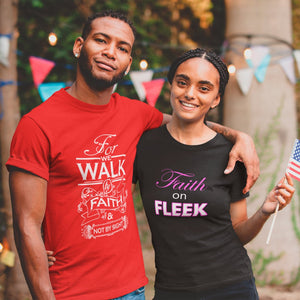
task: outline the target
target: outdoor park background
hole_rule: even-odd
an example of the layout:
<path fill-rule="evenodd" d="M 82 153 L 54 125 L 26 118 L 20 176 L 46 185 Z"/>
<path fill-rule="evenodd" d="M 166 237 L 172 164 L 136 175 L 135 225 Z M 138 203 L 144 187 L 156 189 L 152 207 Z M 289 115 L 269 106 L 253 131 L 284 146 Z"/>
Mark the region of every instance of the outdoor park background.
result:
<path fill-rule="evenodd" d="M 212 120 L 246 132 L 253 136 L 260 159 L 261 176 L 251 193 L 249 208 L 249 215 L 262 203 L 267 192 L 284 173 L 294 140 L 299 133 L 300 76 L 297 59 L 300 47 L 300 0 L 115 0 L 107 1 L 85 0 L 0 0 L 0 144 L 1 148 L 0 223 L 0 241 L 4 247 L 0 259 L 0 299 L 11 300 L 30 299 L 17 256 L 13 267 L 11 258 L 16 252 L 13 240 L 11 212 L 8 185 L 8 175 L 4 165 L 8 157 L 10 141 L 20 117 L 42 102 L 42 92 L 37 87 L 47 87 L 48 83 L 62 83 L 68 85 L 74 78 L 75 59 L 72 54 L 73 41 L 81 32 L 81 26 L 87 16 L 94 12 L 111 8 L 127 12 L 137 28 L 137 37 L 133 53 L 134 60 L 131 71 L 140 71 L 139 63 L 143 59 L 148 61 L 148 70 L 153 70 L 146 99 L 150 102 L 150 92 L 155 83 L 152 79 L 165 79 L 167 69 L 172 59 L 187 49 L 198 47 L 212 48 L 224 57 L 227 64 L 233 64 L 237 71 L 232 74 L 222 105 L 211 113 Z M 247 246 L 253 265 L 262 300 L 300 299 L 300 204 L 299 200 L 300 186 L 296 185 L 297 191 L 292 205 L 278 216 L 270 245 L 265 244 L 269 226 L 268 222 L 258 237 Z M 136 193 L 135 198 L 137 215 L 145 259 L 146 270 L 150 280 L 146 293 L 147 299 L 151 299 L 153 282 L 155 272 L 151 239 L 140 200 Z M 126 76 L 117 88 L 117 92 L 132 98 L 144 98 L 133 85 L 133 73 Z M 158 98 L 154 97 L 155 106 L 163 112 L 170 112 L 168 85 L 165 80 Z M 29 63 L 31 57 L 46 59 L 52 67 L 41 81 L 36 80 L 43 67 Z M 246 61 L 242 50 L 256 46 L 261 60 Z M 56 46 L 49 46 L 48 35 L 53 31 L 58 38 Z M 9 41 L 9 52 L 6 58 L 4 47 Z M 139 78 L 145 73 L 137 73 Z"/>

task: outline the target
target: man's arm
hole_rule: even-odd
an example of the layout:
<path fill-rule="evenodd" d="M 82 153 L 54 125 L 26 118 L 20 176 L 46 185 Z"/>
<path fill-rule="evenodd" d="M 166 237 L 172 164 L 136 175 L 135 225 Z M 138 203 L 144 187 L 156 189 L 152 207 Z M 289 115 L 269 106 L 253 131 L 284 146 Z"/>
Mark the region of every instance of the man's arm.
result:
<path fill-rule="evenodd" d="M 44 179 L 27 172 L 15 168 L 10 171 L 9 179 L 13 212 L 14 228 L 15 240 L 22 266 L 25 277 L 33 299 L 44 300 L 55 300 L 55 298 L 49 276 L 47 257 L 41 233 L 41 227 L 45 212 L 46 205 L 47 181 Z"/>
<path fill-rule="evenodd" d="M 167 114 L 164 113 L 163 116 L 162 124 L 160 125 L 164 125 L 168 123 L 169 123 L 172 117 L 171 115 Z"/>
<path fill-rule="evenodd" d="M 229 159 L 228 164 L 223 173 L 228 174 L 233 171 L 236 161 L 242 161 L 246 167 L 247 173 L 247 180 L 246 185 L 243 191 L 246 194 L 254 184 L 258 178 L 260 173 L 259 168 L 259 159 L 255 147 L 254 143 L 251 137 L 245 133 L 211 122 L 207 122 L 208 126 L 215 131 L 221 134 L 229 140 L 234 143 L 234 145 L 229 155 Z"/>

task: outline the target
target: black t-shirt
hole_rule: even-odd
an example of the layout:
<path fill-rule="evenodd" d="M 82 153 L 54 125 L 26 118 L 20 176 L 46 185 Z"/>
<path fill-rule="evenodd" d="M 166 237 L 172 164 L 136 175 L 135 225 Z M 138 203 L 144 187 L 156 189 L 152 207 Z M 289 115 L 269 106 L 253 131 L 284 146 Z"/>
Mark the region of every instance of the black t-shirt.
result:
<path fill-rule="evenodd" d="M 228 175 L 224 174 L 232 144 L 221 135 L 217 134 L 214 138 L 204 144 L 192 146 L 182 144 L 173 139 L 165 126 L 144 133 L 138 145 L 133 178 L 134 183 L 139 182 L 144 207 L 151 231 L 153 244 L 155 251 L 155 261 L 157 270 L 155 285 L 158 289 L 200 291 L 214 288 L 244 280 L 252 276 L 251 263 L 246 251 L 237 236 L 232 226 L 230 215 L 230 203 L 241 200 L 247 196 L 241 193 L 246 181 L 246 171 L 242 163 L 237 163 L 233 172 Z"/>

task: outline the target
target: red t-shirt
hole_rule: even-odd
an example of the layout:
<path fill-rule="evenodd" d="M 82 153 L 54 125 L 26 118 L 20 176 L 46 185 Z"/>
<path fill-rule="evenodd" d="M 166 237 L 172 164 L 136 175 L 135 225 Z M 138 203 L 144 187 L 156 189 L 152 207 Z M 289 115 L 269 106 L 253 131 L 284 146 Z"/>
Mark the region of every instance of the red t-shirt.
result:
<path fill-rule="evenodd" d="M 132 172 L 137 142 L 144 131 L 161 125 L 162 115 L 159 111 L 142 102 L 122 97 L 115 93 L 107 105 L 93 105 L 82 102 L 72 97 L 63 88 L 21 119 L 12 141 L 10 157 L 6 164 L 24 169 L 48 180 L 47 204 L 43 227 L 46 249 L 53 250 L 57 261 L 50 269 L 51 282 L 57 299 L 105 299 L 119 297 L 147 284 L 131 192 Z"/>

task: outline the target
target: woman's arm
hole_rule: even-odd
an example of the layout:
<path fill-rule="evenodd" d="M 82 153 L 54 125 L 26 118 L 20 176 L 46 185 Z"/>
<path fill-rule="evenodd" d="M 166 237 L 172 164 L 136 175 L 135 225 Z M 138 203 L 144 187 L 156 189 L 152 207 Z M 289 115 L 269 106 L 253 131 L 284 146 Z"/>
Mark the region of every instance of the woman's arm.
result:
<path fill-rule="evenodd" d="M 246 167 L 247 173 L 247 181 L 243 193 L 247 193 L 254 184 L 258 178 L 260 173 L 259 168 L 259 159 L 255 147 L 254 143 L 251 137 L 245 133 L 211 122 L 207 122 L 207 124 L 210 128 L 219 133 L 232 142 L 234 145 L 229 155 L 229 159 L 228 164 L 223 173 L 228 174 L 233 171 L 236 161 L 242 161 Z"/>
<path fill-rule="evenodd" d="M 279 203 L 279 210 L 283 209 L 287 205 L 289 204 L 295 191 L 291 177 L 287 173 L 285 177 L 281 179 L 281 180 L 273 189 L 268 195 L 266 199 L 263 204 L 252 217 L 248 218 L 247 215 L 247 208 L 246 199 L 236 202 L 232 203 L 230 207 L 230 211 L 232 223 L 233 227 L 241 242 L 244 245 L 251 241 L 260 231 L 267 220 L 270 216 L 272 214 L 275 212 L 278 201 Z"/>

